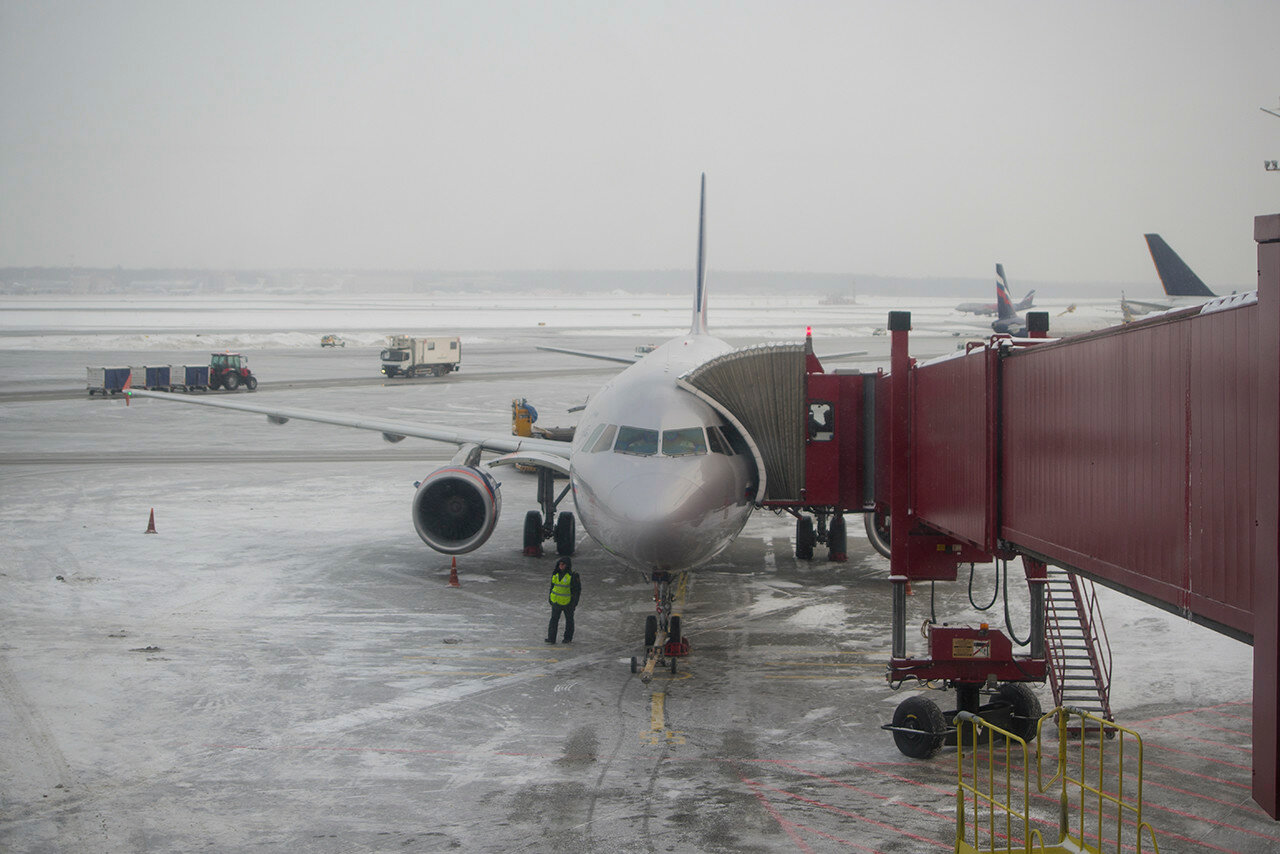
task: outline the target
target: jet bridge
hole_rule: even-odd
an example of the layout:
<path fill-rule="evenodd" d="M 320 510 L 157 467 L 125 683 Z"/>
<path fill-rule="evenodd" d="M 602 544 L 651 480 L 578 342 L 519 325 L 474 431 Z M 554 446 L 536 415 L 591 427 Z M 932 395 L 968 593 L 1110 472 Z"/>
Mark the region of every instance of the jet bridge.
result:
<path fill-rule="evenodd" d="M 1014 732 L 1030 713 L 1020 682 L 1046 677 L 1045 616 L 1050 564 L 1148 602 L 1254 645 L 1254 798 L 1273 818 L 1280 815 L 1280 356 L 1280 218 L 1279 214 L 1257 218 L 1258 290 L 1081 336 L 1048 339 L 1048 314 L 1029 313 L 1030 339 L 997 336 L 953 356 L 918 364 L 909 356 L 910 314 L 890 313 L 891 367 L 889 374 L 827 374 L 808 344 L 772 345 L 728 353 L 681 378 L 680 384 L 714 405 L 742 434 L 761 472 L 756 503 L 797 516 L 797 556 L 811 557 L 814 542 L 827 541 L 833 560 L 843 557 L 844 513 L 867 512 L 890 559 L 893 593 L 891 681 L 944 680 L 958 687 L 960 711 L 1011 716 Z M 960 564 L 1018 559 L 1024 564 L 1032 608 L 1030 655 L 1016 655 L 996 629 L 934 629 L 926 659 L 906 655 L 906 594 L 912 582 L 955 580 Z M 927 755 L 947 727 L 935 709 L 913 708 L 887 728 Z M 995 703 L 978 708 L 977 691 L 1000 681 Z M 805 512 L 818 516 L 816 533 Z"/>
<path fill-rule="evenodd" d="M 1280 628 L 1280 544 L 1280 214 L 1257 218 L 1259 290 L 1080 336 L 1030 341 L 999 336 L 960 355 L 918 364 L 909 355 L 910 314 L 891 312 L 892 364 L 878 397 L 874 505 L 889 522 L 894 593 L 891 680 L 913 678 L 964 681 L 963 669 L 997 648 L 982 634 L 933 639 L 930 659 L 906 655 L 906 591 L 911 582 L 952 578 L 966 551 L 1024 561 L 1032 602 L 1032 655 L 1017 662 L 1019 671 L 1040 657 L 1034 642 L 1043 635 L 1046 565 L 1055 565 L 1254 645 L 1254 798 L 1273 818 L 1280 815 Z M 895 733 L 935 733 L 941 720 L 916 708 Z M 1009 678 L 993 661 L 969 675 Z M 1044 336 L 1048 315 L 1029 314 Z"/>

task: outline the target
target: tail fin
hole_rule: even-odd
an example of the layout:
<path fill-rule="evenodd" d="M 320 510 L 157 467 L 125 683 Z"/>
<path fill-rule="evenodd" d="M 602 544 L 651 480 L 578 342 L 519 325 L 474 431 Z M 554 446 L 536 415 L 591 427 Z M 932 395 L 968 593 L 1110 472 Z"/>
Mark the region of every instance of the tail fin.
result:
<path fill-rule="evenodd" d="M 1018 310 L 1025 310 L 1033 307 L 1033 301 L 1036 291 L 1033 289 L 1027 293 L 1024 297 L 1015 307 Z"/>
<path fill-rule="evenodd" d="M 705 230 L 706 214 L 706 175 L 702 172 L 700 204 L 695 297 L 691 330 L 691 334 L 704 334 L 708 333 L 707 322 L 706 263 L 706 234 Z"/>
<path fill-rule="evenodd" d="M 1167 295 L 1173 296 L 1213 297 L 1215 295 L 1162 238 L 1159 234 L 1145 234 L 1145 238 L 1160 279 Z"/>
<path fill-rule="evenodd" d="M 1014 308 L 1002 264 L 996 263 L 997 317 L 1001 319 L 1007 319 L 1016 317 L 1016 312 Z"/>

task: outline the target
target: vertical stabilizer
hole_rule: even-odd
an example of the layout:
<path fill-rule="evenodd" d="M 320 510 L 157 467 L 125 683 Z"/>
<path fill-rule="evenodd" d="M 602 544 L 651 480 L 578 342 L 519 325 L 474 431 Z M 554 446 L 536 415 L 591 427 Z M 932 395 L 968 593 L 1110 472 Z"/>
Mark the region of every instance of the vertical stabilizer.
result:
<path fill-rule="evenodd" d="M 1033 289 L 1026 294 L 1023 299 L 1019 302 L 1015 308 L 1018 310 L 1026 310 L 1034 307 L 1033 302 L 1036 291 Z"/>
<path fill-rule="evenodd" d="M 702 172 L 701 185 L 696 276 L 696 287 L 691 330 L 691 334 L 704 334 L 708 333 L 707 322 L 706 261 L 706 175 Z"/>
<path fill-rule="evenodd" d="M 1005 274 L 1001 263 L 997 263 L 996 270 L 997 314 L 998 318 L 1003 319 L 1015 318 L 1016 314 L 1010 294 Z"/>
<path fill-rule="evenodd" d="M 1160 279 L 1167 295 L 1171 296 L 1214 297 L 1215 295 L 1164 240 L 1159 234 L 1145 234 L 1145 238 Z"/>

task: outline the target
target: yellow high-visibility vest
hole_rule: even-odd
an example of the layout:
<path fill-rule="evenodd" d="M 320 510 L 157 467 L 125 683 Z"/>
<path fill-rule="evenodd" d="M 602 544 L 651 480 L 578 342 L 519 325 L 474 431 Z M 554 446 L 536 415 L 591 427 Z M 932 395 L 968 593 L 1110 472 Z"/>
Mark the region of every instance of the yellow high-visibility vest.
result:
<path fill-rule="evenodd" d="M 563 574 L 553 574 L 552 579 L 552 587 L 550 595 L 550 601 L 555 604 L 566 605 L 570 603 L 571 599 L 571 573 L 567 572 Z"/>

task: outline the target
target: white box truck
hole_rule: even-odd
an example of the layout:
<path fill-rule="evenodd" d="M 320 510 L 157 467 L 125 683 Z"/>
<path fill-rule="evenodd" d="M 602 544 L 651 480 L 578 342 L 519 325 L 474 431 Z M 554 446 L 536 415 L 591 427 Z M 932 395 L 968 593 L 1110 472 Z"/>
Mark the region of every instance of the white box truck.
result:
<path fill-rule="evenodd" d="M 389 377 L 403 376 L 408 377 L 424 374 L 440 376 L 459 369 L 462 350 L 460 337 L 430 337 L 418 338 L 405 335 L 388 336 L 388 345 L 381 353 L 382 373 Z"/>

